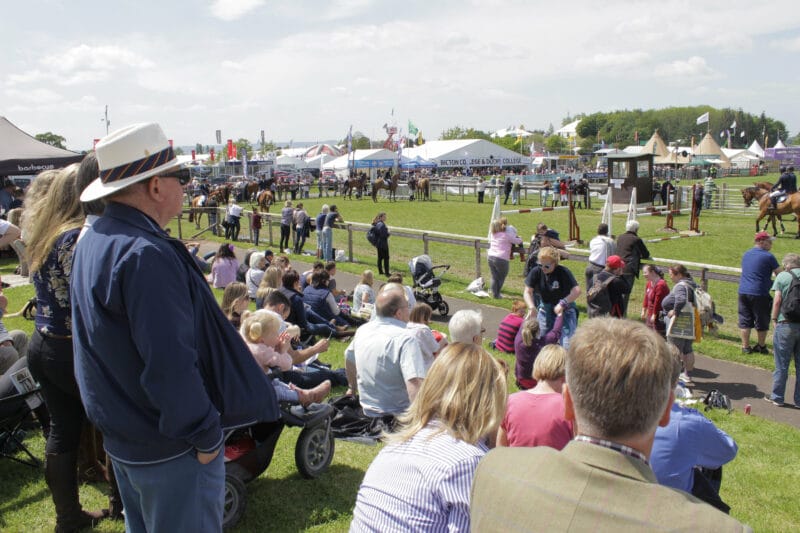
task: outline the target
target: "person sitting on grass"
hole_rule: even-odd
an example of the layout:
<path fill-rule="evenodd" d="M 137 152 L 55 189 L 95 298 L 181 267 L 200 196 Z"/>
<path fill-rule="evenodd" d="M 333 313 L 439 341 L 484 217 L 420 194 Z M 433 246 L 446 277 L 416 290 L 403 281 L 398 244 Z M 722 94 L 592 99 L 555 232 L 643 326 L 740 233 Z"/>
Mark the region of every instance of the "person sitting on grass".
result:
<path fill-rule="evenodd" d="M 514 347 L 516 360 L 515 369 L 516 385 L 523 390 L 531 389 L 537 385 L 537 381 L 531 377 L 535 361 L 540 352 L 546 345 L 558 343 L 561 336 L 564 317 L 563 313 L 558 315 L 552 329 L 540 338 L 540 322 L 534 317 L 528 317 L 523 323 L 516 335 L 514 342 Z"/>
<path fill-rule="evenodd" d="M 523 322 L 526 309 L 525 301 L 519 300 L 513 300 L 511 312 L 502 320 L 499 326 L 496 339 L 491 343 L 494 349 L 502 352 L 511 354 L 515 353 L 514 344 L 514 340 Z"/>
<path fill-rule="evenodd" d="M 279 370 L 291 370 L 292 364 L 292 359 L 287 350 L 292 334 L 298 334 L 300 330 L 294 331 L 290 328 L 280 334 L 280 320 L 271 313 L 261 311 L 257 312 L 245 311 L 242 316 L 242 321 L 240 332 L 252 354 L 265 373 L 272 374 L 274 369 Z M 319 403 L 329 394 L 331 387 L 331 382 L 326 380 L 317 386 L 308 390 L 300 388 L 293 384 L 287 385 L 276 376 L 272 381 L 278 400 L 301 404 L 306 407 L 312 403 Z"/>
<path fill-rule="evenodd" d="M 432 313 L 431 307 L 427 304 L 422 302 L 418 302 L 410 314 L 406 328 L 410 333 L 419 343 L 427 367 L 429 368 L 432 364 L 436 355 L 443 347 L 447 345 L 447 339 L 439 332 L 435 332 L 430 328 L 430 324 Z M 436 333 L 440 336 L 437 340 Z"/>
<path fill-rule="evenodd" d="M 244 283 L 238 282 L 232 282 L 225 287 L 221 303 L 221 308 L 223 313 L 237 330 L 241 324 L 241 314 L 249 308 L 250 300 L 247 291 L 247 287 Z"/>
<path fill-rule="evenodd" d="M 566 352 L 562 347 L 556 344 L 544 346 L 534 362 L 533 377 L 537 383 L 534 388 L 509 395 L 505 416 L 498 431 L 497 444 L 501 446 L 520 447 L 548 446 L 561 451 L 573 437 L 573 423 L 564 419 L 564 405 L 562 395 L 562 390 L 565 379 L 564 369 Z"/>
<path fill-rule="evenodd" d="M 387 444 L 373 461 L 366 473 L 359 489 L 350 527 L 351 532 L 374 531 L 470 531 L 470 489 L 475 469 L 488 450 L 487 437 L 495 433 L 502 417 L 506 399 L 506 379 L 502 366 L 482 348 L 474 344 L 455 343 L 445 348 L 432 365 L 416 397 L 406 412 L 399 416 L 397 432 L 386 436 Z"/>

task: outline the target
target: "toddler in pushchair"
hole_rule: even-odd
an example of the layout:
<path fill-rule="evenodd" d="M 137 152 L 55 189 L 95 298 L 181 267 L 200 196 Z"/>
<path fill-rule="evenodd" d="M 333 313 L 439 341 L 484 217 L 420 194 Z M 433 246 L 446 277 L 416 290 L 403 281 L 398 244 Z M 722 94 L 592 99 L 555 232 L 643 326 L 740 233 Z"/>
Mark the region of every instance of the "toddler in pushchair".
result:
<path fill-rule="evenodd" d="M 442 282 L 442 277 L 446 271 L 450 269 L 450 265 L 433 265 L 430 256 L 424 254 L 412 258 L 409 264 L 413 280 L 414 297 L 419 301 L 424 302 L 430 306 L 433 310 L 437 310 L 442 317 L 446 317 L 449 313 L 449 304 L 444 300 L 439 292 L 439 287 Z M 436 269 L 442 269 L 440 273 L 436 274 Z"/>

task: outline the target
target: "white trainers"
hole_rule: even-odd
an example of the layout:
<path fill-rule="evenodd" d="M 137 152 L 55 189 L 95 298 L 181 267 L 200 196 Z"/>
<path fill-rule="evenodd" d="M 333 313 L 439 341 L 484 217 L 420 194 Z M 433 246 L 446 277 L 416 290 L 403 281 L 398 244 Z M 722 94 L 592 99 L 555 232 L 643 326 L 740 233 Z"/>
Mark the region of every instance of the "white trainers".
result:
<path fill-rule="evenodd" d="M 688 374 L 685 371 L 680 373 L 679 378 L 680 381 L 687 385 L 693 384 L 693 382 Z"/>

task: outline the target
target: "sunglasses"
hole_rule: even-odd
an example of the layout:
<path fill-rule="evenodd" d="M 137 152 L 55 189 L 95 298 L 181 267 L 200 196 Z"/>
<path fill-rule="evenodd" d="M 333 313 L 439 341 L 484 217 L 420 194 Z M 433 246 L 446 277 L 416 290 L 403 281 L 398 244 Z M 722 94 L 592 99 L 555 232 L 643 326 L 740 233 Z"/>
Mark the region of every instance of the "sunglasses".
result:
<path fill-rule="evenodd" d="M 164 174 L 159 177 L 166 178 L 174 178 L 178 180 L 180 185 L 183 186 L 187 185 L 191 180 L 191 174 L 189 169 L 181 169 L 165 174 Z"/>
<path fill-rule="evenodd" d="M 542 263 L 541 266 L 542 269 L 550 269 L 554 268 L 555 264 L 546 264 Z"/>

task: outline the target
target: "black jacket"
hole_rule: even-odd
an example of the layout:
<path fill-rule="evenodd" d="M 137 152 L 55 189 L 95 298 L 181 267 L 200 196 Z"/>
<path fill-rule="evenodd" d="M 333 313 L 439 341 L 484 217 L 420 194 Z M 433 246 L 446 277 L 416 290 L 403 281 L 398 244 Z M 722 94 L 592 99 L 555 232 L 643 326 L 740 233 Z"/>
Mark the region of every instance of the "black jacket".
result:
<path fill-rule="evenodd" d="M 617 239 L 617 254 L 622 258 L 625 263 L 624 274 L 634 274 L 638 279 L 640 271 L 640 264 L 642 259 L 646 259 L 650 257 L 649 251 L 640 237 L 634 232 L 628 231 L 621 235 Z"/>

